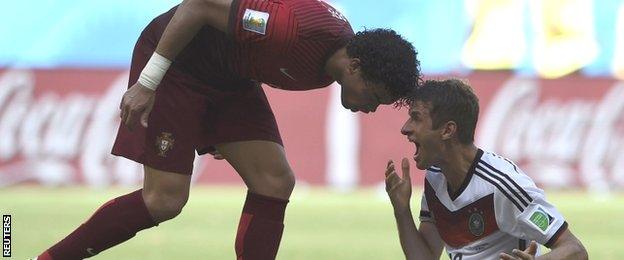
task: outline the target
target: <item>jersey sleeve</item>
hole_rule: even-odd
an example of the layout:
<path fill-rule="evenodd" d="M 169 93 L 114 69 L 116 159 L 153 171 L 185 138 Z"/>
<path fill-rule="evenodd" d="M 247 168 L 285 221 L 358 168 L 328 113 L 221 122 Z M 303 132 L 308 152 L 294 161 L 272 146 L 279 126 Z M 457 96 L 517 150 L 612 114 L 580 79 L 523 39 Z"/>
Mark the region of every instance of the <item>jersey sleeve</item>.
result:
<path fill-rule="evenodd" d="M 544 191 L 536 187 L 534 183 L 528 176 L 521 172 L 514 171 L 512 174 L 500 174 L 500 180 L 497 182 L 498 186 L 494 193 L 494 204 L 496 215 L 496 221 L 501 230 L 514 236 L 528 241 L 533 240 L 550 248 L 557 239 L 561 233 L 567 229 L 567 223 L 561 213 L 551 204 L 546 200 Z"/>
<path fill-rule="evenodd" d="M 286 6 L 277 1 L 253 0 L 234 0 L 232 6 L 229 18 L 228 34 L 233 41 L 239 44 L 246 45 L 246 44 L 261 47 L 270 47 L 270 50 L 283 51 L 293 36 L 295 32 L 293 31 L 295 23 L 292 17 L 292 11 Z"/>

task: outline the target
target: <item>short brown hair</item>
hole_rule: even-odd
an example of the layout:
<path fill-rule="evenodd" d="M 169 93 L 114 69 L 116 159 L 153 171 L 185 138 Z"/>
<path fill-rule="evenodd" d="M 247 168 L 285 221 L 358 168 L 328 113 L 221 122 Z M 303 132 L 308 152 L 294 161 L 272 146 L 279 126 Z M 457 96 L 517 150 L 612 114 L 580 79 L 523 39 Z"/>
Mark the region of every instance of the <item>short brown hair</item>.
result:
<path fill-rule="evenodd" d="M 479 112 L 479 101 L 472 89 L 468 84 L 461 80 L 457 79 L 448 79 L 446 80 L 428 80 L 413 92 L 409 100 L 410 105 L 417 101 L 421 101 L 430 105 L 430 113 L 434 129 L 441 127 L 445 122 L 454 121 L 457 125 L 457 136 L 461 144 L 470 144 L 474 142 L 474 135 Z"/>

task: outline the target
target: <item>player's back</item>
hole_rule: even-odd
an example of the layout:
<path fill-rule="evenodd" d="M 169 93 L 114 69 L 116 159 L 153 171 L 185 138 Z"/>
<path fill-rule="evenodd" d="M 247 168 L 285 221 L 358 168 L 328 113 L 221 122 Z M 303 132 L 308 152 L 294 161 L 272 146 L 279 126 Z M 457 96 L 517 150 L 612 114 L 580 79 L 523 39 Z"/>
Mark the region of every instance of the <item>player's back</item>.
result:
<path fill-rule="evenodd" d="M 322 1 L 316 0 L 273 0 L 269 1 L 249 0 L 244 0 L 239 3 L 237 14 L 231 16 L 238 17 L 231 22 L 230 32 L 236 47 L 230 61 L 234 62 L 233 67 L 239 75 L 259 81 L 282 89 L 295 90 L 304 90 L 323 87 L 334 81 L 324 71 L 325 64 L 330 55 L 340 48 L 345 46 L 353 36 L 353 32 L 346 18 L 331 6 Z"/>
<path fill-rule="evenodd" d="M 566 227 L 564 219 L 554 207 L 545 201 L 543 191 L 536 187 L 532 180 L 512 162 L 495 154 L 479 150 L 475 159 L 461 188 L 453 194 L 449 193 L 446 179 L 440 169 L 433 167 L 427 170 L 425 185 L 425 192 L 422 203 L 421 221 L 433 221 L 446 245 L 446 249 L 451 259 L 498 259 L 500 252 L 510 253 L 515 248 L 524 249 L 531 239 L 548 246 Z M 536 220 L 534 216 L 544 213 L 546 220 Z"/>
<path fill-rule="evenodd" d="M 213 88 L 224 90 L 235 90 L 241 87 L 247 87 L 258 82 L 266 83 L 278 88 L 290 90 L 306 90 L 327 86 L 333 81 L 324 71 L 325 64 L 330 55 L 340 48 L 345 46 L 352 37 L 353 32 L 346 18 L 332 7 L 320 0 L 242 0 L 233 2 L 227 34 L 208 26 L 204 26 L 196 36 L 178 56 L 172 65 L 172 69 L 186 73 Z M 157 17 L 143 32 L 155 47 L 167 24 L 175 14 L 176 6 L 168 12 Z"/>

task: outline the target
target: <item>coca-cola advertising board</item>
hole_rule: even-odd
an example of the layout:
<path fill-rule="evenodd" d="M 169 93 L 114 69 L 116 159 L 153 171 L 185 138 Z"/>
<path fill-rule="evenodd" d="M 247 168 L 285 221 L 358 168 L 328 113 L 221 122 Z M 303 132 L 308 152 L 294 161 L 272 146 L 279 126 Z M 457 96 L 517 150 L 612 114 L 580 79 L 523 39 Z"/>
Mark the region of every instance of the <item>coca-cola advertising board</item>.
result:
<path fill-rule="evenodd" d="M 574 75 L 552 80 L 525 78 L 506 72 L 477 72 L 460 78 L 466 79 L 480 99 L 481 110 L 476 137 L 477 146 L 513 160 L 542 187 L 584 188 L 600 190 L 621 189 L 624 185 L 624 82 L 606 78 L 590 78 Z M 38 184 L 51 186 L 80 185 L 103 187 L 114 185 L 136 185 L 142 181 L 142 167 L 132 161 L 109 154 L 119 125 L 119 101 L 127 85 L 127 70 L 79 69 L 29 70 L 0 69 L 0 187 L 22 184 Z M 399 131 L 407 116 L 407 110 L 386 106 L 371 114 L 354 114 L 340 107 L 339 86 L 333 85 L 327 88 L 303 92 L 291 92 L 264 87 L 276 115 L 289 160 L 300 185 L 324 185 L 340 189 L 377 185 L 383 182 L 383 173 L 387 161 L 413 157 L 414 148 Z M 243 184 L 235 171 L 224 161 L 218 161 L 209 156 L 196 157 L 193 182 L 204 184 Z M 423 178 L 413 178 L 419 186 Z"/>

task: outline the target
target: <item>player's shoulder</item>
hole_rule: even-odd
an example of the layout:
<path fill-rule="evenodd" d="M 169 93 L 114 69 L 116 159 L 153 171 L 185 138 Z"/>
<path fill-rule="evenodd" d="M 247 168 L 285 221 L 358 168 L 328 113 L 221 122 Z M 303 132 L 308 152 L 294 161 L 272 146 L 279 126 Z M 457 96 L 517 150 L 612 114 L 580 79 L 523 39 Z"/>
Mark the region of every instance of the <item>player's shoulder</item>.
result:
<path fill-rule="evenodd" d="M 510 184 L 516 184 L 520 186 L 535 186 L 535 184 L 531 178 L 526 174 L 511 160 L 490 151 L 483 151 L 481 158 L 476 163 L 476 171 L 480 177 L 499 182 L 507 182 Z"/>
<path fill-rule="evenodd" d="M 488 185 L 495 195 L 496 198 L 500 198 L 502 204 L 511 203 L 521 212 L 538 196 L 543 192 L 537 187 L 532 179 L 527 175 L 512 161 L 504 157 L 491 152 L 484 152 L 477 164 L 475 169 L 475 173 L 484 185 Z"/>
<path fill-rule="evenodd" d="M 294 17 L 297 22 L 300 33 L 308 33 L 312 35 L 327 33 L 337 34 L 348 32 L 353 34 L 351 26 L 347 18 L 338 10 L 326 2 L 318 0 L 289 0 L 289 5 L 294 14 Z"/>

